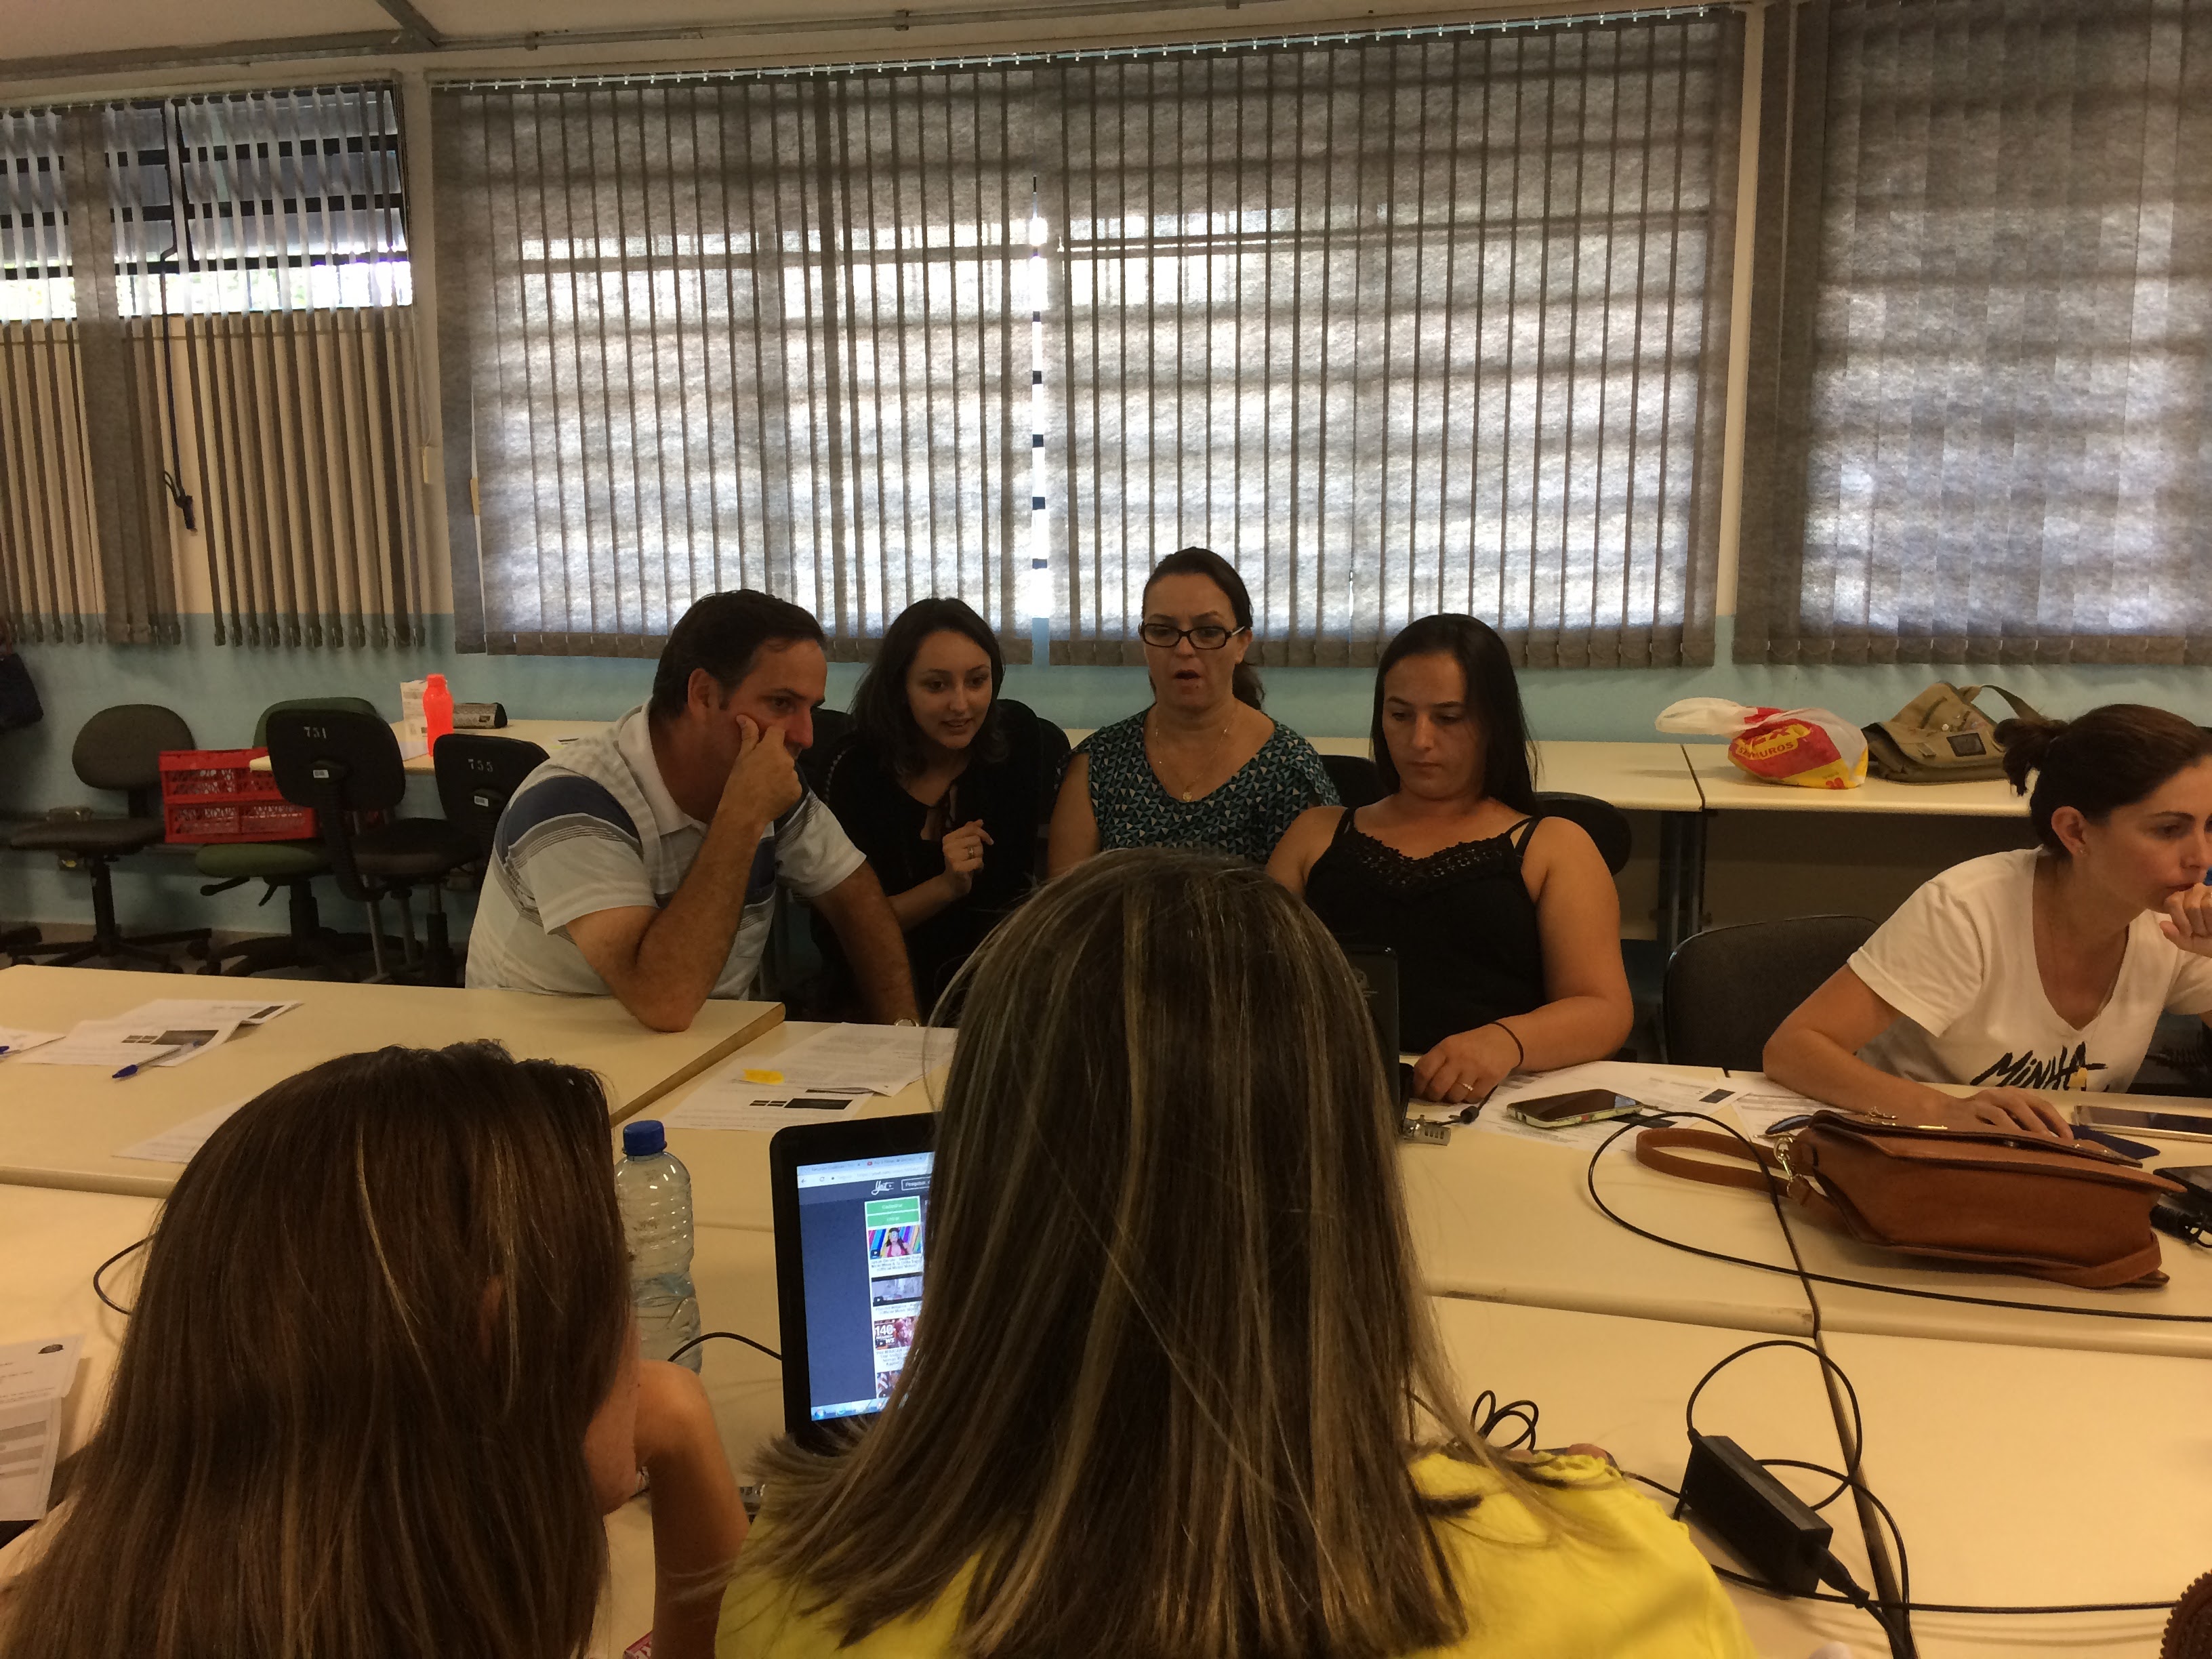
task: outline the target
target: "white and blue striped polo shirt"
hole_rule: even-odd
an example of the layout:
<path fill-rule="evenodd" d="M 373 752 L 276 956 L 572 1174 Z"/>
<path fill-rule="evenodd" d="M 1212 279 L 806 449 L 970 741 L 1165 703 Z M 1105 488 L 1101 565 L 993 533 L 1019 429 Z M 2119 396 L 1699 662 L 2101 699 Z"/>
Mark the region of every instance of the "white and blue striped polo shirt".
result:
<path fill-rule="evenodd" d="M 579 916 L 611 908 L 665 905 L 683 881 L 705 839 L 708 825 L 680 810 L 668 793 L 652 751 L 646 708 L 641 705 L 605 731 L 567 746 L 526 777 L 501 814 L 471 934 L 467 985 L 590 996 L 612 994 L 564 931 Z M 747 995 L 770 933 L 779 883 L 809 898 L 838 885 L 865 861 L 830 812 L 810 792 L 763 833 L 749 878 L 742 920 L 712 994 L 725 999 Z"/>

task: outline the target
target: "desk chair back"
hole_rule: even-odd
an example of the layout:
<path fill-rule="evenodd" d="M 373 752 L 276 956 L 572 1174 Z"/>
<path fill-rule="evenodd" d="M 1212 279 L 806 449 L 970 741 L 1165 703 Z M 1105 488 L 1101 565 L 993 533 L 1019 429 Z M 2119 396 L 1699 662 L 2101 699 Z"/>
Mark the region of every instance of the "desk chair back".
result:
<path fill-rule="evenodd" d="M 470 732 L 453 732 L 441 737 L 433 750 L 434 767 L 441 809 L 447 819 L 467 834 L 482 857 L 490 856 L 499 820 L 509 799 L 528 775 L 549 758 L 539 744 L 526 740 Z"/>
<path fill-rule="evenodd" d="M 1566 792 L 1540 792 L 1536 796 L 1538 815 L 1562 817 L 1577 823 L 1589 834 L 1612 873 L 1618 875 L 1629 860 L 1632 848 L 1632 835 L 1626 816 L 1619 808 L 1596 797 Z"/>
<path fill-rule="evenodd" d="M 258 720 L 253 745 L 266 748 L 269 720 L 279 712 L 296 710 L 328 711 L 344 711 L 374 716 L 378 713 L 374 704 L 366 699 L 356 696 L 334 695 L 326 696 L 281 700 L 266 707 Z"/>
<path fill-rule="evenodd" d="M 1674 1064 L 1753 1071 L 1763 1069 L 1763 1047 L 1780 1024 L 1837 970 L 1874 932 L 1877 924 L 1862 916 L 1824 915 L 1751 923 L 1706 930 L 1682 942 L 1668 963 L 1661 1001 L 1665 1059 Z"/>
<path fill-rule="evenodd" d="M 1325 753 L 1321 756 L 1322 765 L 1334 784 L 1342 805 L 1350 811 L 1380 800 L 1383 793 L 1379 771 L 1372 759 L 1364 756 Z"/>
<path fill-rule="evenodd" d="M 266 719 L 265 738 L 273 775 L 280 793 L 296 804 L 313 807 L 340 891 L 355 902 L 369 902 L 375 896 L 362 880 L 355 856 L 353 814 L 395 809 L 405 793 L 405 775 L 398 741 L 381 717 L 349 709 L 293 708 L 270 710 Z"/>
<path fill-rule="evenodd" d="M 164 751 L 194 748 L 191 732 L 183 718 L 162 705 L 125 704 L 101 709 L 88 720 L 78 733 L 72 750 L 72 765 L 79 779 L 88 787 L 126 793 L 129 816 L 133 818 L 160 818 L 155 804 L 160 787 L 159 756 Z"/>

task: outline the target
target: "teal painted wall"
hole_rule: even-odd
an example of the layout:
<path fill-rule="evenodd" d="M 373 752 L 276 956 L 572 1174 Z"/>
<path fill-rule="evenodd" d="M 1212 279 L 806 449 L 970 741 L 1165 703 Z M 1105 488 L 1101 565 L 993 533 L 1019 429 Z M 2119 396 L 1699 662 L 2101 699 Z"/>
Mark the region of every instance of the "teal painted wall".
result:
<path fill-rule="evenodd" d="M 76 728 L 100 707 L 126 702 L 161 702 L 182 714 L 204 747 L 245 745 L 262 707 L 284 698 L 323 692 L 364 696 L 396 719 L 399 681 L 445 672 L 459 700 L 500 700 L 516 717 L 608 717 L 644 700 L 652 665 L 635 659 L 465 656 L 452 651 L 450 618 L 434 618 L 432 643 L 419 648 L 329 652 L 246 650 L 215 644 L 208 617 L 189 616 L 179 647 L 27 646 L 23 652 L 47 710 L 41 726 L 0 737 L 0 814 L 34 814 L 51 805 L 94 802 L 104 811 L 120 807 L 77 782 L 68 757 Z M 2106 701 L 2148 701 L 2212 723 L 2212 669 L 2084 666 L 1793 668 L 1739 665 L 1729 661 L 1730 620 L 1721 618 L 1717 665 L 1700 670 L 1559 670 L 1527 672 L 1522 683 L 1534 734 L 1555 739 L 1651 739 L 1656 712 L 1681 696 L 1720 696 L 1747 702 L 1830 707 L 1862 723 L 1892 713 L 1934 678 L 2000 680 L 2051 714 L 2069 714 Z M 118 902 L 126 929 L 199 924 L 281 932 L 279 907 L 256 911 L 251 889 L 203 900 L 188 858 L 158 853 L 128 861 L 117 872 Z M 1066 726 L 1096 726 L 1133 711 L 1147 696 L 1139 668 L 1013 665 L 1006 690 Z M 1311 735 L 1356 735 L 1367 730 L 1372 678 L 1364 669 L 1279 669 L 1267 672 L 1269 712 Z M 0 851 L 0 920 L 88 921 L 82 878 L 55 870 L 51 859 Z M 832 665 L 829 701 L 842 707 L 860 675 L 857 664 Z M 424 779 L 410 793 L 410 812 L 434 812 L 434 795 Z M 344 921 L 333 897 L 325 900 L 329 920 Z"/>

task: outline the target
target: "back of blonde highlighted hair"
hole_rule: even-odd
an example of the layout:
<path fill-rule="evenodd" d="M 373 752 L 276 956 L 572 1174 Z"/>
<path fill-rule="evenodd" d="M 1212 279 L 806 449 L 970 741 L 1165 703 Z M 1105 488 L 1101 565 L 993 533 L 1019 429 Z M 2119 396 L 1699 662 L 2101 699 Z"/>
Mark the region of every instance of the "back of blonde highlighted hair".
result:
<path fill-rule="evenodd" d="M 1394 1105 L 1349 967 L 1313 916 L 1255 868 L 1208 856 L 1148 850 L 1108 854 L 1049 886 L 977 953 L 939 1125 L 924 1307 L 891 1407 L 853 1451 L 827 1459 L 780 1447 L 763 1532 L 739 1571 L 778 1576 L 856 1637 L 933 1603 L 974 1563 L 962 1620 L 962 1650 L 1009 1659 L 1389 1656 L 1457 1640 L 1469 1620 L 1437 1538 L 1437 1520 L 1468 1505 L 1423 1495 L 1408 1473 L 1412 1458 L 1437 1443 L 1487 1462 L 1463 1437 L 1414 1274 L 1400 1194 Z"/>
<path fill-rule="evenodd" d="M 604 1091 L 591 1073 L 475 1045 L 347 1055 L 276 1084 L 228 1118 L 179 1177 L 154 1234 L 107 1404 L 44 1551 L 0 1613 L 0 1659 L 375 1659 L 464 1652 L 486 1659 L 568 1659 L 587 1639 L 606 1568 L 606 1540 L 584 1453 L 585 1431 L 617 1378 L 630 1337 L 626 1253 L 612 1186 Z"/>

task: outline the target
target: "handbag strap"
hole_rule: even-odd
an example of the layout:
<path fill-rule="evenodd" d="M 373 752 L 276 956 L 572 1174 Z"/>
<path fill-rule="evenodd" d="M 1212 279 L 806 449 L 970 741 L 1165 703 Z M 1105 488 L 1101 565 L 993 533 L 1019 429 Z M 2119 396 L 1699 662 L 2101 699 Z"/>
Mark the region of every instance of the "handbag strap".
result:
<path fill-rule="evenodd" d="M 1976 685 L 1957 687 L 1960 698 L 1971 706 L 1975 705 L 1978 696 L 1984 690 L 1996 692 L 2006 701 L 2015 718 L 2039 721 L 2045 719 L 2037 709 L 2025 699 L 2009 690 L 1991 682 Z"/>
<path fill-rule="evenodd" d="M 1846 1234 L 1852 1231 L 1841 1211 L 1829 1197 L 1802 1176 L 1790 1174 L 1775 1152 L 1722 1134 L 1697 1130 L 1663 1127 L 1643 1130 L 1636 1139 L 1637 1158 L 1657 1172 L 1698 1182 L 1767 1193 L 1778 1184 L 1776 1175 L 1789 1176 L 1784 1193 L 1819 1224 Z M 1717 1164 L 1708 1158 L 1680 1156 L 1674 1147 L 1711 1153 L 1733 1160 L 1736 1167 Z"/>
<path fill-rule="evenodd" d="M 1766 1193 L 1773 1182 L 1765 1171 L 1783 1172 L 1779 1159 L 1768 1149 L 1749 1147 L 1730 1137 L 1706 1131 L 1658 1127 L 1642 1130 L 1636 1139 L 1638 1160 L 1658 1172 L 1699 1182 Z M 1707 1158 L 1681 1156 L 1671 1148 L 1682 1148 L 1717 1154 L 1741 1164 L 1756 1161 L 1757 1169 L 1718 1164 Z"/>

